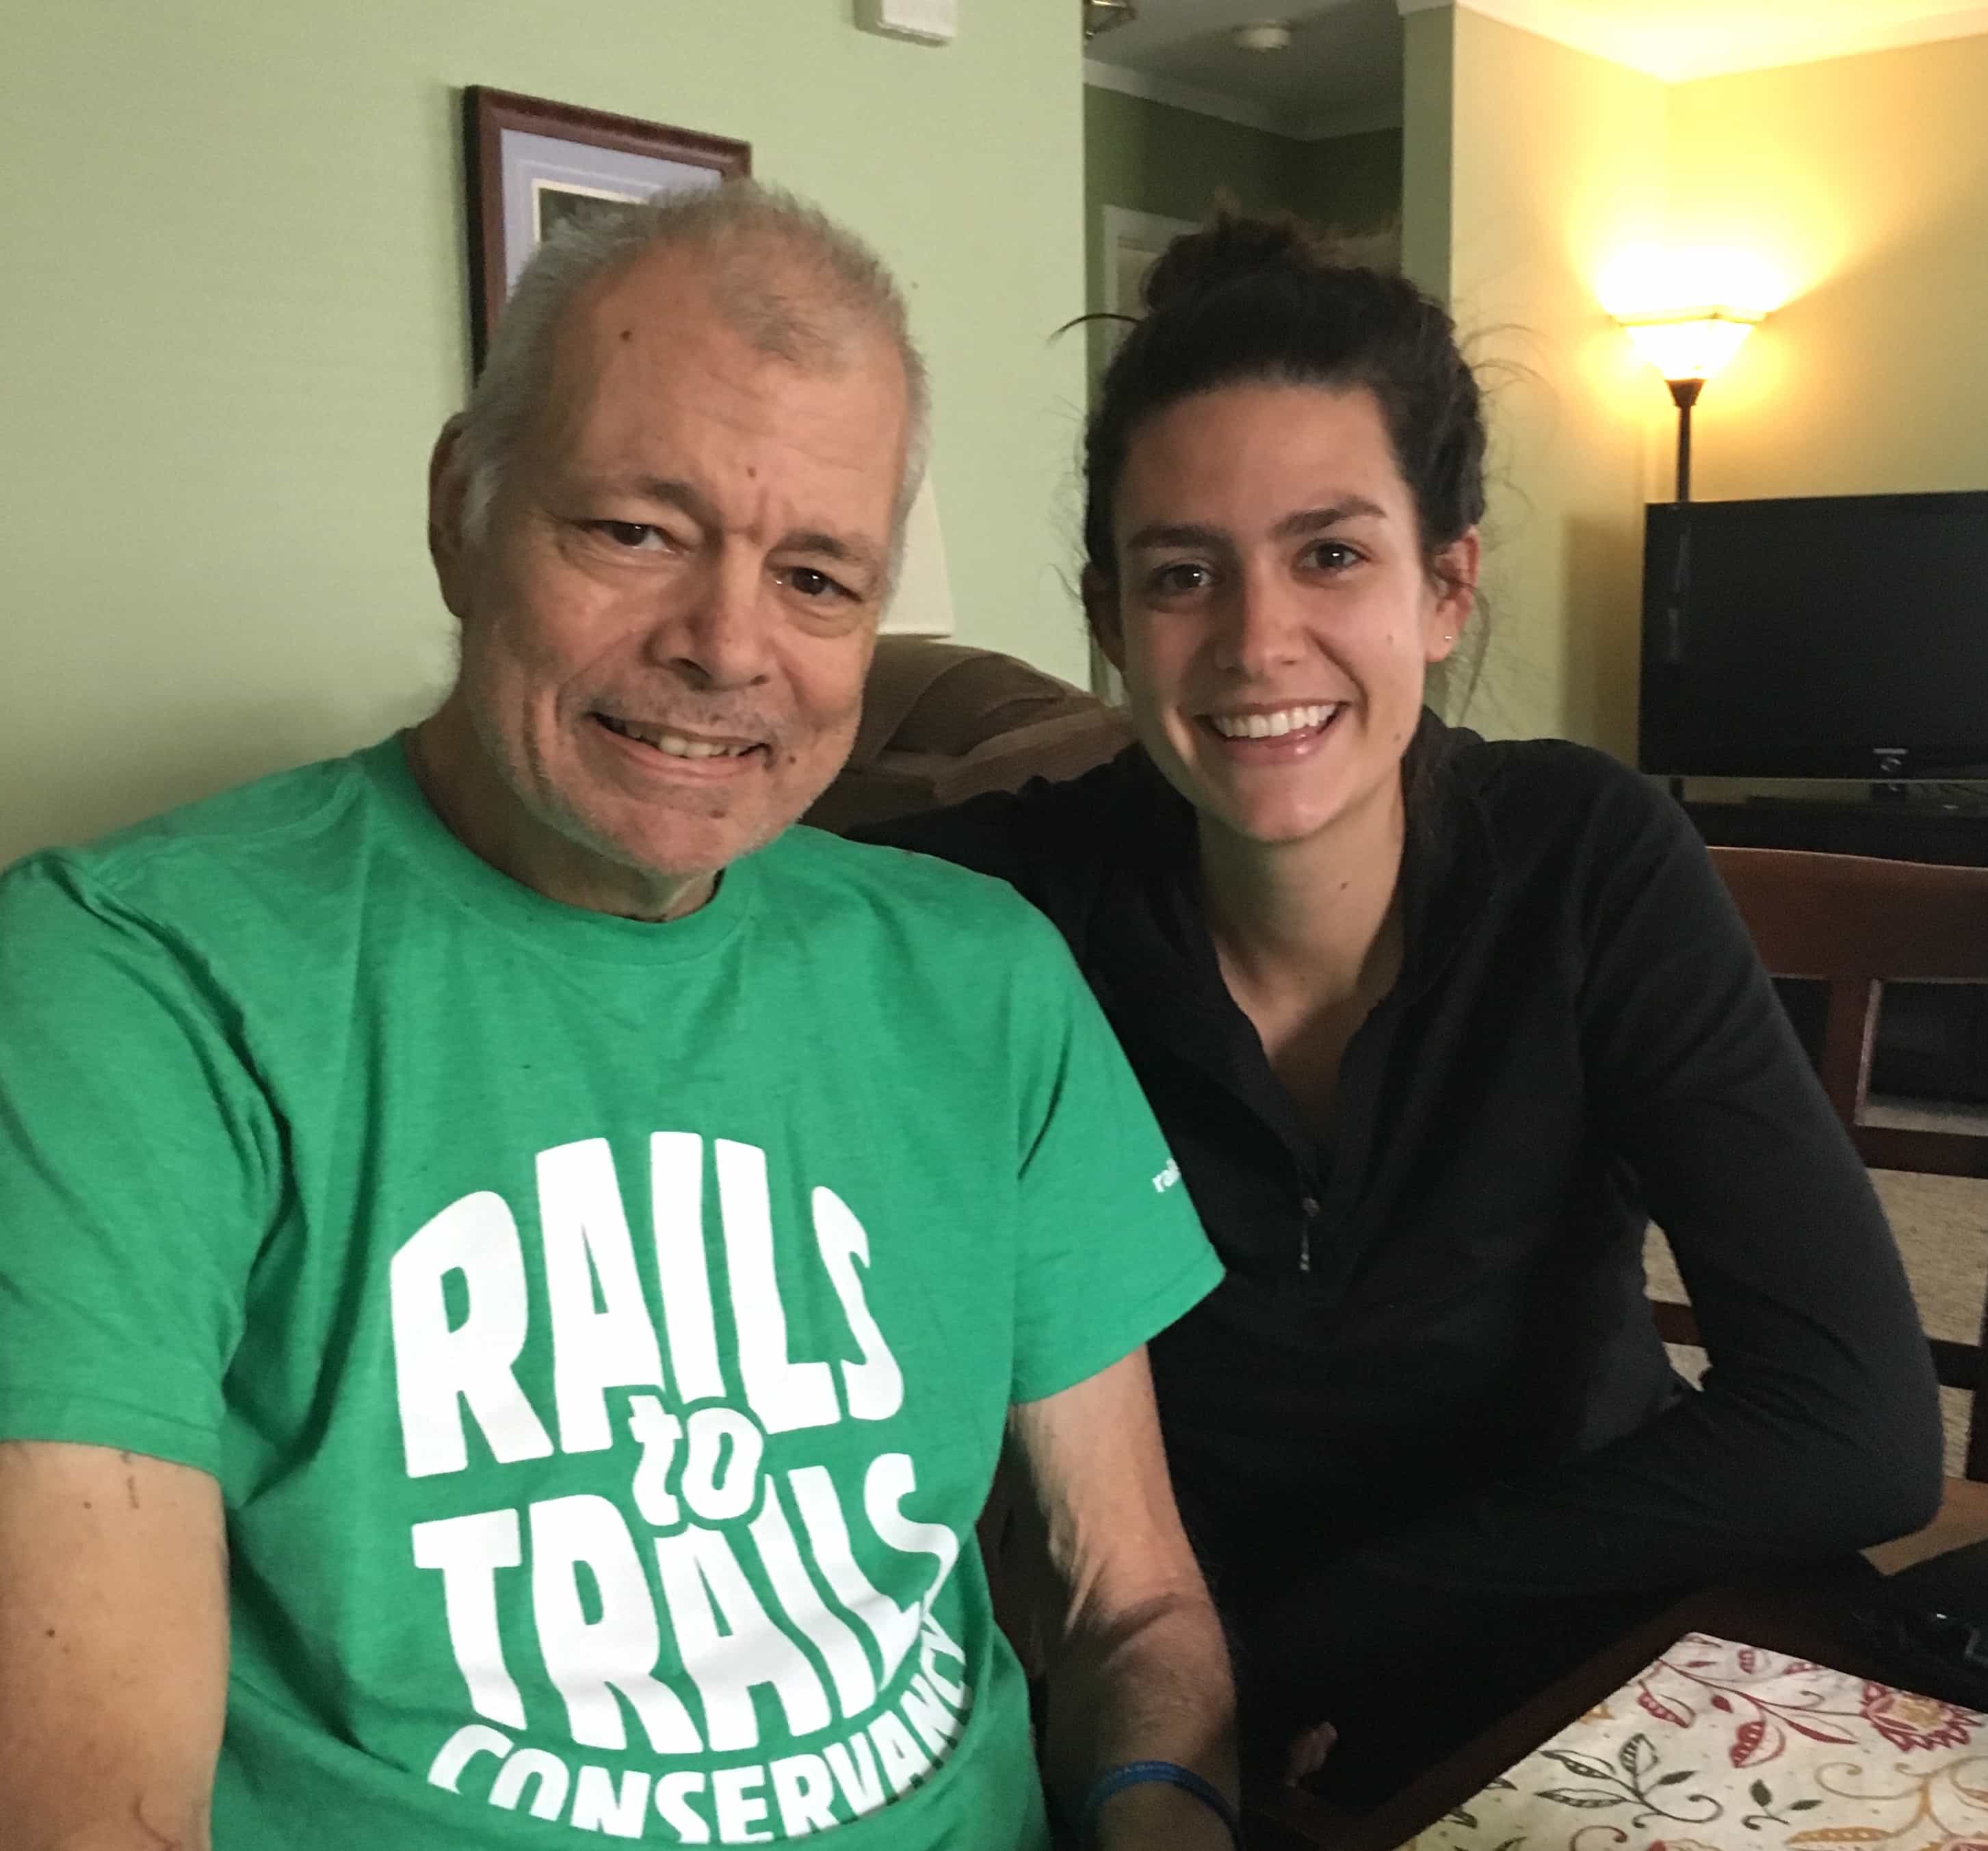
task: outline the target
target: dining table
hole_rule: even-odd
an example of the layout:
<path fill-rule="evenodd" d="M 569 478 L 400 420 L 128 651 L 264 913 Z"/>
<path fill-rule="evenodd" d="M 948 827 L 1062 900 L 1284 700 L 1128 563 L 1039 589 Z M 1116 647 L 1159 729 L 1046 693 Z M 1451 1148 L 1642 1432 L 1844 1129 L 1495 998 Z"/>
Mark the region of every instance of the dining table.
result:
<path fill-rule="evenodd" d="M 1352 1815 L 1296 1788 L 1249 1795 L 1250 1851 L 1988 1851 L 1988 1717 L 1889 1681 L 1841 1586 L 1724 1587 L 1692 1596 L 1624 1635 L 1372 1811 Z"/>

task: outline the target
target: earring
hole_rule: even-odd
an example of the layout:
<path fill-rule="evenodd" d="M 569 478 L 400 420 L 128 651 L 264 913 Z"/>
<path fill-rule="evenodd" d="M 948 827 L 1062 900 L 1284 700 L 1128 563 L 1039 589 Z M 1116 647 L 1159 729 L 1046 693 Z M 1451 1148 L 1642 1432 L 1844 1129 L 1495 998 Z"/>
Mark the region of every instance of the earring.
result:
<path fill-rule="evenodd" d="M 1454 633 L 1445 633 L 1442 640 L 1446 643 L 1450 643 L 1455 640 Z"/>

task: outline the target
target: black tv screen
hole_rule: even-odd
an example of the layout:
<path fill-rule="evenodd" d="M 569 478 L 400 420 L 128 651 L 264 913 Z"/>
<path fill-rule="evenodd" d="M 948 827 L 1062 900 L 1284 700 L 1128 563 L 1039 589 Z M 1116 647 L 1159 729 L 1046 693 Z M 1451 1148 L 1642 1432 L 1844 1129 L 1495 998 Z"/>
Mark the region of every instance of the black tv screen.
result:
<path fill-rule="evenodd" d="M 1988 491 L 1653 504 L 1646 520 L 1638 760 L 1644 771 L 1662 775 L 1903 779 L 1932 775 L 1988 775 Z"/>

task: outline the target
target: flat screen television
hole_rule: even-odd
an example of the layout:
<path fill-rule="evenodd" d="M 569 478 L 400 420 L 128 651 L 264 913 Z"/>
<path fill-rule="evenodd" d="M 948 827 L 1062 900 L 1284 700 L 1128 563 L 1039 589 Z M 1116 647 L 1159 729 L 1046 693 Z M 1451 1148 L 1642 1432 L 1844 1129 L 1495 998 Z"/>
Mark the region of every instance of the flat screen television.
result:
<path fill-rule="evenodd" d="M 1642 770 L 1665 775 L 1893 779 L 1988 775 L 1988 491 L 1653 504 L 1646 519 L 1638 762 Z"/>

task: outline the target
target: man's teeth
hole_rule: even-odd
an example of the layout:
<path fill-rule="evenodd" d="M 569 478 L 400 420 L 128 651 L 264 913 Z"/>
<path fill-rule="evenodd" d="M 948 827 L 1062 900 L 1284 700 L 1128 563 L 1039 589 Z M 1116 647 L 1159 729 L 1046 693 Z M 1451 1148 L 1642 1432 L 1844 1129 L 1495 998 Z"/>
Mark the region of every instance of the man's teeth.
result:
<path fill-rule="evenodd" d="M 751 743 L 729 745 L 696 740 L 664 730 L 649 728 L 604 714 L 597 716 L 609 730 L 654 748 L 666 755 L 693 759 L 741 755 L 755 748 Z"/>
<path fill-rule="evenodd" d="M 1260 738 L 1279 737 L 1293 732 L 1321 728 L 1337 711 L 1337 704 L 1293 707 L 1274 712 L 1232 715 L 1209 714 L 1209 722 L 1223 737 L 1232 738 Z"/>

